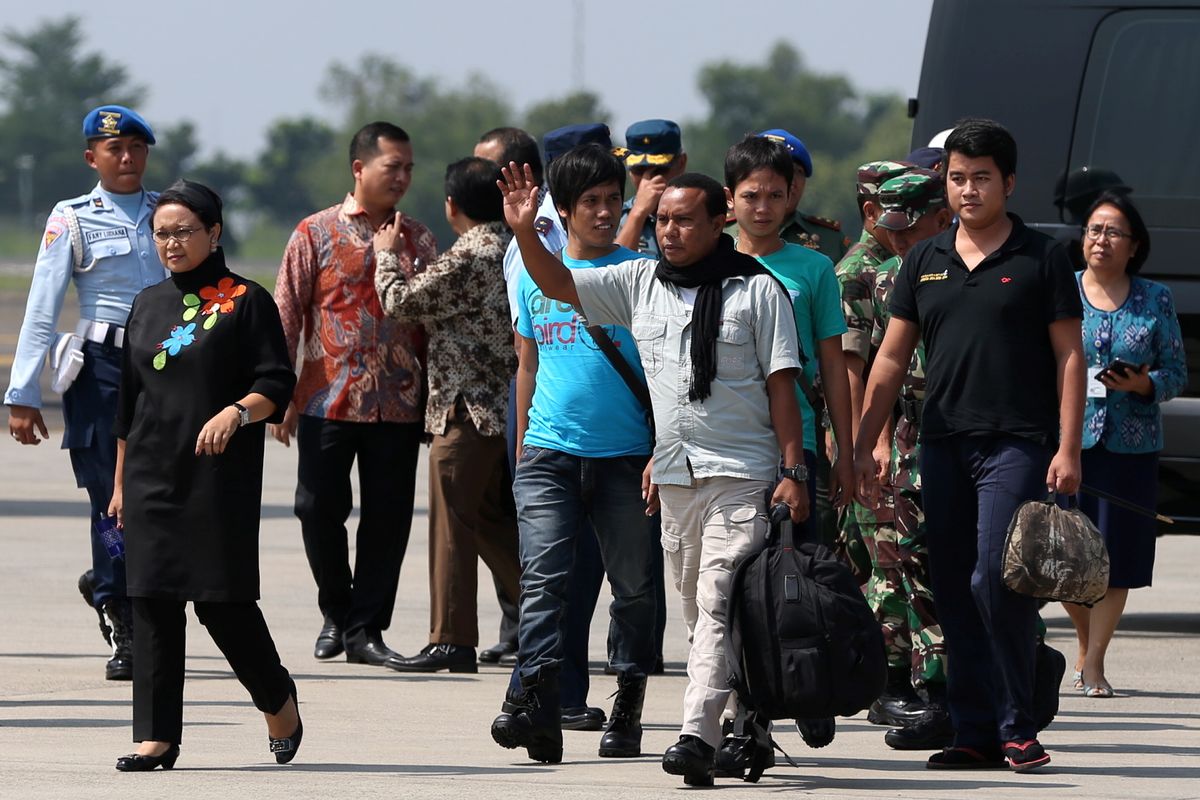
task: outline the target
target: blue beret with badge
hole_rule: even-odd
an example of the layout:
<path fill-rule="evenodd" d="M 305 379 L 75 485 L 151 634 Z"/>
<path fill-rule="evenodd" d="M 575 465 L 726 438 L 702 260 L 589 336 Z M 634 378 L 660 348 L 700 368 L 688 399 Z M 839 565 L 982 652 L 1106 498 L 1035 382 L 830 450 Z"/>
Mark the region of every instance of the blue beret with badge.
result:
<path fill-rule="evenodd" d="M 783 129 L 769 129 L 757 134 L 761 137 L 776 141 L 786 147 L 793 159 L 803 170 L 806 177 L 811 177 L 813 173 L 813 166 L 811 157 L 804 143 L 797 137 Z"/>
<path fill-rule="evenodd" d="M 602 123 L 589 123 L 564 126 L 553 130 L 545 134 L 543 138 L 543 148 L 545 160 L 547 165 L 555 159 L 575 147 L 580 145 L 593 143 L 598 144 L 606 148 L 612 148 L 611 137 L 608 126 Z"/>
<path fill-rule="evenodd" d="M 122 136 L 140 136 L 150 145 L 156 144 L 155 137 L 149 124 L 137 113 L 126 107 L 118 105 L 105 105 L 94 109 L 85 116 L 82 127 L 84 139 L 89 140 Z"/>
<path fill-rule="evenodd" d="M 660 166 L 671 163 L 682 151 L 680 127 L 674 121 L 659 119 L 638 121 L 628 127 L 625 135 L 627 152 L 625 158 L 627 167 L 650 166 Z"/>

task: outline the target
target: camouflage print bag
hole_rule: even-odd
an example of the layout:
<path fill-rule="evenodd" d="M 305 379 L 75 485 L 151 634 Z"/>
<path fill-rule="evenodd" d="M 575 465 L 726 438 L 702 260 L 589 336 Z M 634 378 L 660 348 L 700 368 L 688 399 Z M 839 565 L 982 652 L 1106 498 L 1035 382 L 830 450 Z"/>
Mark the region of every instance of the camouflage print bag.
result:
<path fill-rule="evenodd" d="M 1110 567 L 1107 549 L 1099 531 L 1087 516 L 1077 508 L 1064 509 L 1055 504 L 1053 494 L 1049 499 L 1025 502 L 1017 508 L 1009 527 L 1003 553 L 1002 576 L 1005 584 L 1013 591 L 1045 600 L 1071 602 L 1089 606 L 1101 600 L 1107 591 Z"/>

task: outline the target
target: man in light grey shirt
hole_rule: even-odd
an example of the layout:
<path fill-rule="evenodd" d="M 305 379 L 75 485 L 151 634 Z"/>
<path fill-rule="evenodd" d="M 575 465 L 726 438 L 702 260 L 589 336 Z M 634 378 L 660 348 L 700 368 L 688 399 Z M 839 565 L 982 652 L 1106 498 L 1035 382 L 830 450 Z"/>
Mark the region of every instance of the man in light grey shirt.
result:
<path fill-rule="evenodd" d="M 810 503 L 805 486 L 801 420 L 793 389 L 801 355 L 788 294 L 755 259 L 736 252 L 731 239 L 722 233 L 726 209 L 724 191 L 718 182 L 699 174 L 686 174 L 672 180 L 661 198 L 655 225 L 664 260 L 635 259 L 608 267 L 571 272 L 543 247 L 536 234 L 537 190 L 530 170 L 510 163 L 503 184 L 506 218 L 514 231 L 527 271 L 547 297 L 574 304 L 591 324 L 615 324 L 631 328 L 649 385 L 657 433 L 652 472 L 645 481 L 649 503 L 661 496 L 664 550 L 682 599 L 691 642 L 681 739 L 663 754 L 664 771 L 682 776 L 689 785 L 711 785 L 715 750 L 720 741 L 720 716 L 730 696 L 724 650 L 725 604 L 735 564 L 762 547 L 768 528 L 767 503 L 786 503 L 797 523 L 807 517 Z M 775 486 L 781 452 L 786 466 L 785 479 Z"/>

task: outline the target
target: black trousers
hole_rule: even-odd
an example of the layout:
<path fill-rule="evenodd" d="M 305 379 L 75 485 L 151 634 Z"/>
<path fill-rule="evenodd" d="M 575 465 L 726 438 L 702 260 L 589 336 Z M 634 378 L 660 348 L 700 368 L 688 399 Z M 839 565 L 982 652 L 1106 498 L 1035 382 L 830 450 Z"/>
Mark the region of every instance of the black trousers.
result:
<path fill-rule="evenodd" d="M 1033 739 L 1037 734 L 1033 703 L 1038 614 L 1037 600 L 1009 590 L 1002 580 L 1002 557 L 1008 526 L 1020 502 L 1046 498 L 1045 478 L 1052 453 L 1047 446 L 1014 436 L 973 436 L 961 434 L 923 443 L 920 463 L 932 589 L 947 651 L 947 685 L 949 708 L 956 734 L 955 745 L 991 750 L 1007 741 Z"/>
<path fill-rule="evenodd" d="M 181 742 L 183 715 L 183 694 L 185 663 L 185 600 L 133 597 L 132 602 L 135 634 L 133 641 L 133 738 L 135 742 L 150 741 Z M 238 679 L 248 691 L 256 707 L 265 713 L 277 713 L 285 704 L 293 689 L 292 680 L 282 664 L 257 602 L 197 602 L 193 604 L 197 616 L 226 658 Z"/>
<path fill-rule="evenodd" d="M 301 415 L 298 428 L 298 482 L 294 511 L 300 521 L 306 554 L 318 589 L 318 605 L 326 620 L 340 626 L 347 645 L 360 646 L 369 637 L 376 637 L 390 626 L 402 561 L 408 544 L 413 510 L 418 452 L 424 434 L 421 423 L 363 423 L 336 421 Z M 357 458 L 360 489 L 360 517 L 356 539 L 356 561 L 351 575 L 346 525 L 353 505 L 350 471 Z"/>

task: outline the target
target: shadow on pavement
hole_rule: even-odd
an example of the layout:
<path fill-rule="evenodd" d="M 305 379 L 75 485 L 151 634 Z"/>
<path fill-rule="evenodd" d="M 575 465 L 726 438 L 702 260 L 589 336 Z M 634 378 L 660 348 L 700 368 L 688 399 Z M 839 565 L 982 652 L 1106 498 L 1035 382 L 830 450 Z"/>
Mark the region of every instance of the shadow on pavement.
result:
<path fill-rule="evenodd" d="M 343 773 L 376 774 L 445 775 L 452 776 L 521 774 L 530 772 L 530 767 L 524 765 L 509 767 L 478 767 L 466 765 L 405 764 L 374 764 L 300 763 L 294 762 L 286 767 L 286 772 Z M 206 767 L 190 768 L 177 764 L 174 771 L 181 772 L 266 772 L 278 773 L 281 768 L 276 765 L 255 765 L 223 767 Z M 554 771 L 553 767 L 542 766 L 538 772 Z"/>

